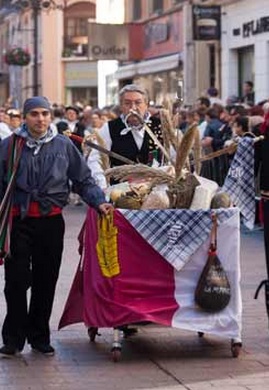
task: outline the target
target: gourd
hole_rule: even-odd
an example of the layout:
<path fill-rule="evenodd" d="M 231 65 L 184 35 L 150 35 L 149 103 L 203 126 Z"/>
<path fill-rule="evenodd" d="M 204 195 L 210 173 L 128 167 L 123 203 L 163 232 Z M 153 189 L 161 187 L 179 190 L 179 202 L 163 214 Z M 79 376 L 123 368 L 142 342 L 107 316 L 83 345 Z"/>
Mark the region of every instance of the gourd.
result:
<path fill-rule="evenodd" d="M 125 194 L 125 193 L 126 192 L 121 189 L 115 188 L 111 191 L 110 196 L 110 198 L 113 203 L 115 203 L 121 196 Z"/>
<path fill-rule="evenodd" d="M 211 203 L 211 208 L 214 209 L 223 208 L 227 208 L 231 206 L 231 200 L 229 195 L 225 192 L 217 192 L 213 197 Z"/>

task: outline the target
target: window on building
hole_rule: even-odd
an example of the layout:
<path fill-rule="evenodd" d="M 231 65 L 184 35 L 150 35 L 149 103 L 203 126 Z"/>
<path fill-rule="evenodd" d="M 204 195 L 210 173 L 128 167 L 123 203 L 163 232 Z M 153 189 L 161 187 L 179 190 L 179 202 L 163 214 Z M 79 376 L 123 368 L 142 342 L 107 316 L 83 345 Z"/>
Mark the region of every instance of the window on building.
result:
<path fill-rule="evenodd" d="M 88 18 L 68 18 L 66 21 L 66 28 L 65 35 L 69 37 L 82 36 L 87 36 L 88 32 L 87 33 L 88 23 Z"/>
<path fill-rule="evenodd" d="M 64 47 L 63 54 L 64 57 L 68 57 L 73 55 L 78 56 L 86 56 L 88 48 L 88 18 L 67 18 L 65 21 Z"/>
<path fill-rule="evenodd" d="M 238 50 L 238 95 L 241 96 L 243 95 L 243 85 L 245 81 L 250 80 L 250 81 L 254 80 L 255 69 L 254 68 L 254 46 L 248 46 Z"/>
<path fill-rule="evenodd" d="M 153 0 L 152 5 L 152 11 L 153 13 L 163 11 L 163 0 Z"/>
<path fill-rule="evenodd" d="M 133 0 L 133 10 L 132 14 L 133 16 L 133 20 L 137 20 L 141 19 L 142 13 L 142 11 L 141 0 Z"/>

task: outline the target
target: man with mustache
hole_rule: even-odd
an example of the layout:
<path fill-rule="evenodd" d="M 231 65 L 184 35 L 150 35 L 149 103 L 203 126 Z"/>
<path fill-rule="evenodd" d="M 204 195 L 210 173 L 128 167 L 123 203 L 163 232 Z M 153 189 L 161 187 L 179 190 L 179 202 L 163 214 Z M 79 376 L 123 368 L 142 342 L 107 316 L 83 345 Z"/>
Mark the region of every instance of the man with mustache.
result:
<path fill-rule="evenodd" d="M 162 137 L 161 124 L 159 118 L 150 115 L 148 108 L 149 99 L 147 91 L 141 87 L 134 84 L 127 84 L 119 93 L 121 114 L 119 118 L 109 121 L 100 129 L 99 134 L 104 141 L 106 148 L 137 163 L 151 164 L 154 156 L 158 162 L 161 162 L 162 154 L 158 146 L 145 130 L 145 122 L 152 131 L 158 140 L 162 143 Z M 107 185 L 100 162 L 100 156 L 98 151 L 92 151 L 89 157 L 88 162 L 94 176 L 101 187 L 105 188 Z M 124 163 L 112 157 L 110 157 L 110 167 L 122 165 Z M 139 116 L 132 114 L 136 112 Z"/>

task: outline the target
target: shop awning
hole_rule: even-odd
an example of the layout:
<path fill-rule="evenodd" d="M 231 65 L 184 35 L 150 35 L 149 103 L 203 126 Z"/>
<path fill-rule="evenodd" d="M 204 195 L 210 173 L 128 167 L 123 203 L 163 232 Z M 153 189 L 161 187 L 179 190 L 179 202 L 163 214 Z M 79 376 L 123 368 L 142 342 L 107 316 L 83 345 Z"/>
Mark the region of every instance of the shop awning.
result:
<path fill-rule="evenodd" d="M 155 59 L 151 59 L 129 64 L 128 65 L 120 66 L 115 75 L 116 78 L 120 80 L 121 79 L 131 78 L 138 75 L 142 75 L 149 74 L 175 69 L 179 66 L 179 61 L 182 61 L 183 57 L 183 52 L 161 57 Z"/>

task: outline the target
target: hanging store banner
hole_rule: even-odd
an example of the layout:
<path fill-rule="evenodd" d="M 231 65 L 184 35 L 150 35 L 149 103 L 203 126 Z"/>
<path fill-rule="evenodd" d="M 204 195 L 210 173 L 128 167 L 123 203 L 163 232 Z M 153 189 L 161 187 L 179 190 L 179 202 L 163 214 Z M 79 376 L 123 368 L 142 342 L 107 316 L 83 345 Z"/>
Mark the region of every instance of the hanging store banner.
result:
<path fill-rule="evenodd" d="M 207 6 L 193 5 L 192 9 L 193 31 L 193 40 L 219 40 L 221 33 L 221 6 Z"/>
<path fill-rule="evenodd" d="M 125 61 L 130 59 L 129 52 L 129 26 L 127 25 L 105 24 L 89 23 L 89 59 L 94 61 L 101 60 L 112 60 Z"/>
<path fill-rule="evenodd" d="M 75 62 L 65 62 L 65 86 L 68 88 L 81 88 L 86 86 L 89 87 L 97 87 L 97 64 L 93 62 L 89 64 L 89 62 L 81 61 L 77 61 Z"/>

